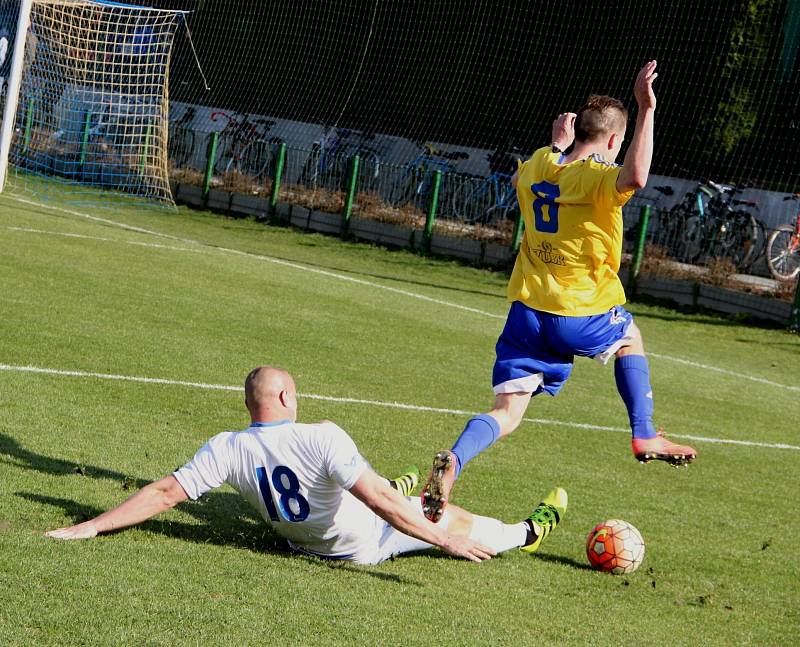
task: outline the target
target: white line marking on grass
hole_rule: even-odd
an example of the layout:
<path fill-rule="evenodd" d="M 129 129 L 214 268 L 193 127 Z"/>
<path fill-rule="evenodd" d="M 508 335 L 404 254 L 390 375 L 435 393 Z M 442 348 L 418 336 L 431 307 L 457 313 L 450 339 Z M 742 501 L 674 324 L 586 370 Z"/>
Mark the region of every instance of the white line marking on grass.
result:
<path fill-rule="evenodd" d="M 67 377 L 90 378 L 106 380 L 187 387 L 200 389 L 233 392 L 242 392 L 244 387 L 158 378 L 99 373 L 83 371 L 54 369 L 41 367 L 0 364 L 0 371 L 30 373 Z M 424 412 L 473 416 L 478 412 L 455 409 L 417 405 L 405 403 L 298 393 L 299 398 L 346 404 L 354 404 Z M 673 437 L 684 438 L 702 442 L 774 449 L 800 450 L 800 446 L 781 443 L 767 443 L 763 442 L 705 437 L 685 434 L 672 434 Z M 568 421 L 532 418 L 524 418 L 524 421 L 537 424 L 568 427 L 577 429 L 621 433 L 630 433 L 629 429 Z"/>
<path fill-rule="evenodd" d="M 65 213 L 119 227 L 128 230 L 166 238 L 216 251 L 260 260 L 365 286 L 464 311 L 495 319 L 504 320 L 506 315 L 496 314 L 479 309 L 431 297 L 421 294 L 317 268 L 297 262 L 288 261 L 264 255 L 213 245 L 137 227 L 130 226 L 116 221 L 23 199 L 15 196 L 6 196 L 10 199 L 26 204 Z M 795 392 L 800 391 L 800 387 L 787 385 L 751 375 L 739 373 L 680 358 L 649 352 L 651 357 L 678 363 Z M 149 244 L 139 243 L 145 247 Z"/>
<path fill-rule="evenodd" d="M 800 392 L 800 387 L 791 385 L 787 385 L 751 375 L 743 374 L 720 368 L 684 359 L 648 352 L 650 356 L 665 360 L 706 370 L 715 372 L 734 377 L 747 379 L 756 382 L 796 392 Z"/>
<path fill-rule="evenodd" d="M 29 200 L 16 196 L 8 195 L 7 198 L 30 206 L 38 207 L 55 211 L 114 226 L 127 230 L 179 241 L 188 242 L 184 239 L 167 234 L 130 225 L 116 221 L 85 213 Z"/>
<path fill-rule="evenodd" d="M 195 248 L 179 247 L 154 243 L 149 243 L 140 241 L 122 240 L 87 235 L 74 233 L 53 231 L 19 227 L 7 226 L 6 229 L 24 233 L 32 233 L 98 241 L 119 243 L 150 248 L 164 249 L 172 251 L 183 251 L 197 253 L 203 253 L 206 251 L 201 248 Z"/>

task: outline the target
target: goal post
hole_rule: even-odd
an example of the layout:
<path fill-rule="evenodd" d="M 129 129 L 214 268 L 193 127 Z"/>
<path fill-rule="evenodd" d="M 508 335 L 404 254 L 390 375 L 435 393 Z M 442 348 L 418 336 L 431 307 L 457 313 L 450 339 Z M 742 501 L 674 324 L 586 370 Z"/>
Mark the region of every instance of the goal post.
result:
<path fill-rule="evenodd" d="M 172 203 L 167 166 L 168 110 L 168 80 L 174 33 L 182 12 L 99 0 L 21 0 L 0 140 L 0 190 L 4 189 L 11 174 L 45 176 L 67 182 Z"/>
<path fill-rule="evenodd" d="M 30 16 L 33 0 L 23 0 L 20 4 L 16 35 L 12 56 L 12 64 L 7 87 L 2 126 L 0 130 L 0 194 L 5 188 L 9 155 L 12 137 L 14 133 L 14 123 L 18 102 L 24 56 L 26 36 L 30 23 Z"/>

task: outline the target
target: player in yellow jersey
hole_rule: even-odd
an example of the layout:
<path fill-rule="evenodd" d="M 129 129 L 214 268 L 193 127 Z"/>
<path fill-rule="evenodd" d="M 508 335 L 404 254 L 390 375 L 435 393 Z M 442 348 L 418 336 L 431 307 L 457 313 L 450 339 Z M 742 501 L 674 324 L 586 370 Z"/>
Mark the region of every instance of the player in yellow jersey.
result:
<path fill-rule="evenodd" d="M 569 376 L 575 355 L 594 358 L 604 364 L 615 355 L 615 379 L 631 420 L 633 453 L 639 461 L 663 460 L 675 465 L 684 465 L 696 457 L 694 448 L 671 443 L 652 424 L 653 402 L 648 366 L 640 331 L 624 307 L 625 294 L 618 276 L 623 235 L 622 206 L 647 183 L 653 151 L 653 129 L 656 100 L 652 85 L 656 77 L 656 61 L 650 61 L 640 70 L 633 89 L 639 107 L 633 137 L 621 167 L 615 164 L 626 133 L 627 112 L 620 100 L 593 94 L 577 114 L 563 113 L 554 121 L 552 145 L 536 151 L 519 169 L 512 180 L 515 185 L 526 230 L 508 287 L 508 298 L 512 303 L 506 324 L 497 343 L 493 379 L 495 406 L 489 413 L 472 418 L 451 449 L 438 452 L 422 496 L 424 513 L 434 522 L 440 518 L 456 478 L 469 460 L 518 427 L 533 395 L 544 392 L 555 396 Z"/>

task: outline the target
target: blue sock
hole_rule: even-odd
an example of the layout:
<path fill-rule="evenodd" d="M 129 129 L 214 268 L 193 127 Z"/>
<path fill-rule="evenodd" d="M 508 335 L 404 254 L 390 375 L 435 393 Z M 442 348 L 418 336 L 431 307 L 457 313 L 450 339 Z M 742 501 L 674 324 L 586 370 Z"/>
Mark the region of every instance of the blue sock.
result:
<path fill-rule="evenodd" d="M 656 431 L 652 422 L 654 406 L 649 376 L 649 368 L 647 359 L 643 356 L 637 355 L 625 355 L 615 360 L 615 375 L 617 388 L 627 408 L 633 437 L 644 439 L 656 437 Z"/>
<path fill-rule="evenodd" d="M 486 413 L 474 417 L 469 420 L 461 434 L 451 449 L 456 458 L 456 478 L 460 473 L 461 469 L 472 459 L 495 442 L 500 435 L 500 428 L 496 419 Z"/>

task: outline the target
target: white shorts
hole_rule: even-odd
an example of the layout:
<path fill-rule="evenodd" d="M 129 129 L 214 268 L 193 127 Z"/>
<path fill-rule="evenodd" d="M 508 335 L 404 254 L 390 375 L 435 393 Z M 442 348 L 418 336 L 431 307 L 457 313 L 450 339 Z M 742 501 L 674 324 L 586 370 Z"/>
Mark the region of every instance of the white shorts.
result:
<path fill-rule="evenodd" d="M 353 557 L 353 561 L 363 564 L 378 564 L 397 555 L 408 553 L 424 551 L 434 547 L 431 544 L 404 534 L 376 515 L 378 527 L 376 535 L 377 539 L 376 545 L 371 549 L 361 551 Z M 414 497 L 405 497 L 410 507 L 419 515 L 423 516 L 421 501 L 418 495 Z M 439 524 L 446 523 L 447 511 Z"/>

